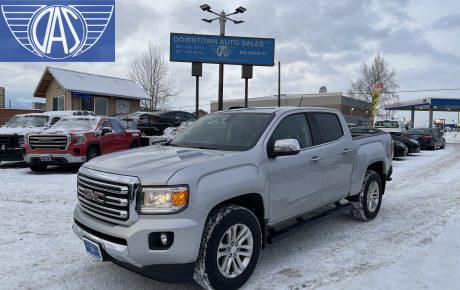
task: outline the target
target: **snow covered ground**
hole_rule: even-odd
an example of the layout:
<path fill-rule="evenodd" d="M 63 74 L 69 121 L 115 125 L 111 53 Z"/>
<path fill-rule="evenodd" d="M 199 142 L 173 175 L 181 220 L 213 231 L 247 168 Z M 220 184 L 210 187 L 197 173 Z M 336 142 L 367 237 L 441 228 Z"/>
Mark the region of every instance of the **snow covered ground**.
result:
<path fill-rule="evenodd" d="M 374 221 L 367 223 L 356 221 L 347 213 L 326 218 L 316 223 L 299 227 L 279 238 L 263 252 L 255 272 L 245 289 L 299 289 L 303 288 L 340 289 L 458 289 L 460 268 L 460 145 L 451 144 L 444 150 L 428 151 L 394 162 L 394 180 L 388 184 L 380 214 Z M 18 289 L 22 288 L 45 289 L 199 289 L 195 284 L 167 284 L 153 281 L 109 263 L 99 263 L 86 254 L 82 243 L 71 233 L 72 214 L 75 203 L 76 172 L 72 171 L 53 170 L 45 174 L 32 173 L 29 169 L 16 164 L 5 164 L 0 167 L 0 289 Z"/>

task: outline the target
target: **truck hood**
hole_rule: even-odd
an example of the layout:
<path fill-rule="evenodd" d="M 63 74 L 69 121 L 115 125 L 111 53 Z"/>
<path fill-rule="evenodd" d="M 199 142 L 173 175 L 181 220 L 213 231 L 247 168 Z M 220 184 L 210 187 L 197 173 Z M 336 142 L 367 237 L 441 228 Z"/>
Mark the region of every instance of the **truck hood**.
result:
<path fill-rule="evenodd" d="M 69 129 L 65 130 L 61 129 L 52 129 L 52 128 L 41 132 L 40 135 L 59 135 L 76 134 L 80 133 L 82 134 L 92 132 L 88 130 L 74 129 Z"/>
<path fill-rule="evenodd" d="M 22 135 L 22 136 L 28 133 L 38 132 L 42 132 L 44 129 L 45 128 L 33 127 L 17 127 L 13 128 L 7 127 L 1 127 L 0 130 L 0 135 L 11 135 L 13 134 Z"/>
<path fill-rule="evenodd" d="M 119 152 L 98 157 L 82 165 L 87 168 L 104 172 L 122 175 L 135 176 L 139 178 L 142 184 L 153 185 L 166 185 L 168 180 L 179 170 L 192 165 L 238 154 L 238 152 L 234 152 L 211 150 L 156 145 Z"/>

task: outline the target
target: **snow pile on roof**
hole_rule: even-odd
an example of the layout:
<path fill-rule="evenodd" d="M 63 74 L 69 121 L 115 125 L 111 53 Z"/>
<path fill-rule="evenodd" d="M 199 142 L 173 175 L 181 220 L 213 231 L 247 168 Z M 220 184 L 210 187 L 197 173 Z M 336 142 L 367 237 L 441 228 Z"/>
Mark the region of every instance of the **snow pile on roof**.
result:
<path fill-rule="evenodd" d="M 64 89 L 79 92 L 123 97 L 133 99 L 148 99 L 149 97 L 141 87 L 132 80 L 112 77 L 92 74 L 73 71 L 51 67 L 46 68 Z"/>

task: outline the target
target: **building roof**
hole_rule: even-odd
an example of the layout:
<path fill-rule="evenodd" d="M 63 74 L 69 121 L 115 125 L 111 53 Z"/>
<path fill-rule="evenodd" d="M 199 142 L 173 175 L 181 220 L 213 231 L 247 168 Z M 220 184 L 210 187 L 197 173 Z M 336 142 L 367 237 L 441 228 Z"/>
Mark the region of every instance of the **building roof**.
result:
<path fill-rule="evenodd" d="M 425 98 L 423 99 L 418 99 L 407 101 L 400 102 L 396 104 L 385 107 L 386 110 L 412 110 L 412 109 L 420 111 L 427 111 L 431 108 L 434 111 L 453 111 L 460 112 L 460 99 L 448 98 Z"/>
<path fill-rule="evenodd" d="M 34 97 L 45 97 L 46 88 L 47 88 L 52 78 L 54 78 L 62 88 L 69 91 L 99 95 L 113 96 L 131 99 L 149 99 L 149 98 L 145 91 L 137 84 L 132 80 L 94 74 L 80 72 L 57 68 L 51 67 L 47 67 L 44 72 L 41 79 L 34 92 Z"/>

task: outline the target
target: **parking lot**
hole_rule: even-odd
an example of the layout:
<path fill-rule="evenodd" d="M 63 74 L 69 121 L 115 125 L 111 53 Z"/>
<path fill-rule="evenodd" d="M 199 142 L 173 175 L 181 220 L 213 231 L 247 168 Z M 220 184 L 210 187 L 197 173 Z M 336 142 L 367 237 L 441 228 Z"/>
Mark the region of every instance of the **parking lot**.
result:
<path fill-rule="evenodd" d="M 249 289 L 321 288 L 330 289 L 368 289 L 371 280 L 373 289 L 404 288 L 455 288 L 460 270 L 460 153 L 460 144 L 449 144 L 445 150 L 427 151 L 393 162 L 394 170 L 393 181 L 389 182 L 380 213 L 374 221 L 366 223 L 355 221 L 348 213 L 325 218 L 316 223 L 298 227 L 289 234 L 278 238 L 263 252 L 255 272 L 244 288 Z M 1 271 L 0 288 L 80 289 L 89 288 L 120 289 L 130 288 L 143 289 L 199 289 L 196 285 L 166 284 L 147 279 L 110 263 L 99 263 L 86 254 L 82 242 L 72 233 L 72 215 L 76 202 L 76 170 L 51 169 L 44 173 L 35 173 L 20 163 L 3 163 L 0 167 L 0 225 L 2 232 L 0 239 Z"/>

